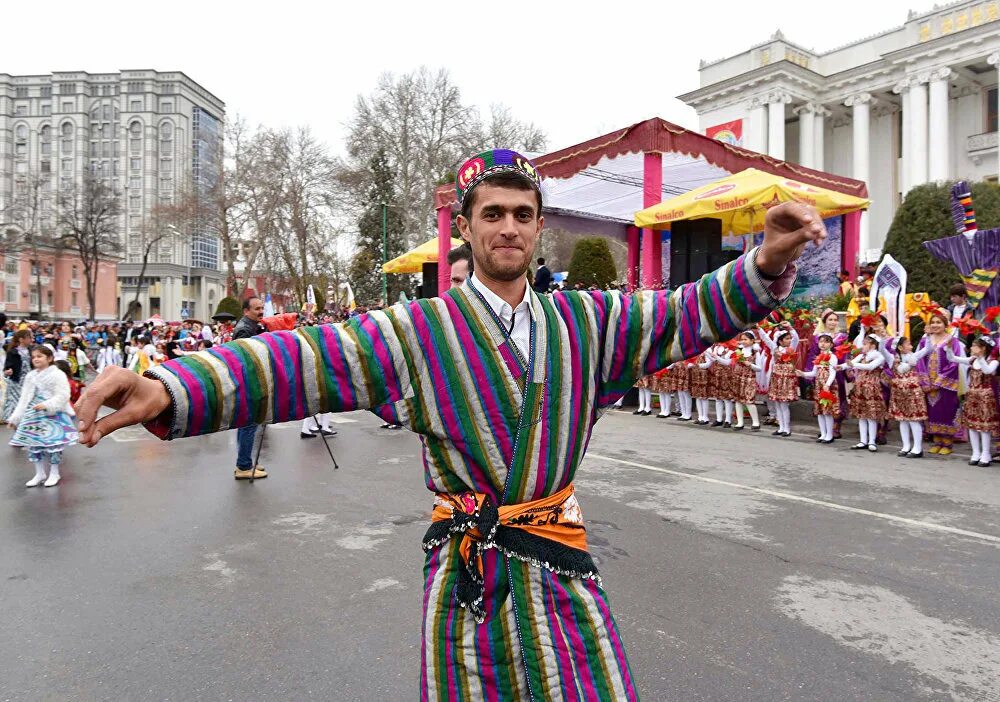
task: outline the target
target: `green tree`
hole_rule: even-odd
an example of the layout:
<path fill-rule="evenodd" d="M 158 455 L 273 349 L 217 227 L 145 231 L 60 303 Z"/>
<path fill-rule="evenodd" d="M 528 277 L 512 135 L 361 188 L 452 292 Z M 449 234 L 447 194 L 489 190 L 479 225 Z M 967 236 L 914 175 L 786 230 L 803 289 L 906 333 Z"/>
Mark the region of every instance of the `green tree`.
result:
<path fill-rule="evenodd" d="M 378 150 L 369 161 L 368 173 L 370 180 L 367 192 L 367 203 L 358 220 L 358 230 L 356 239 L 357 251 L 350 263 L 349 276 L 357 301 L 367 304 L 383 298 L 382 284 L 383 240 L 383 216 L 386 225 L 385 260 L 391 260 L 407 251 L 407 241 L 402 214 L 398 206 L 394 175 L 384 150 Z M 411 276 L 407 275 L 389 275 L 388 280 L 388 300 L 395 300 L 400 290 L 412 288 Z"/>
<path fill-rule="evenodd" d="M 611 252 L 605 239 L 596 237 L 580 239 L 575 246 L 568 271 L 567 284 L 571 286 L 582 283 L 586 286 L 596 286 L 603 289 L 607 287 L 618 278 Z"/>
<path fill-rule="evenodd" d="M 234 297 L 228 296 L 221 299 L 216 310 L 216 314 L 225 313 L 231 314 L 238 318 L 242 317 L 242 303 Z"/>
<path fill-rule="evenodd" d="M 954 235 L 956 231 L 951 216 L 951 183 L 933 183 L 919 186 L 910 191 L 897 211 L 887 236 L 884 252 L 893 256 L 906 268 L 908 275 L 907 289 L 912 292 L 927 291 L 938 303 L 948 303 L 948 291 L 951 286 L 962 281 L 960 275 L 955 267 L 934 257 L 922 246 L 922 242 Z M 971 186 L 978 228 L 986 229 L 1000 226 L 1000 186 L 982 181 Z"/>

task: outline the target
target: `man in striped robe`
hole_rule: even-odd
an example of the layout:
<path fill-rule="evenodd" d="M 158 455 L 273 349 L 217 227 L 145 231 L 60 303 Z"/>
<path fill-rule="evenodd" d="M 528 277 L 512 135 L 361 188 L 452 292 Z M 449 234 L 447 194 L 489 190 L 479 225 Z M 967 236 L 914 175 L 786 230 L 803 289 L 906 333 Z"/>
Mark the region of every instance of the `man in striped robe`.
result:
<path fill-rule="evenodd" d="M 496 150 L 472 158 L 459 170 L 457 182 L 462 209 L 456 224 L 472 248 L 476 271 L 461 288 L 333 325 L 271 333 L 226 344 L 151 369 L 144 378 L 129 373 L 101 374 L 78 406 L 82 442 L 91 446 L 114 429 L 141 421 L 161 439 L 193 436 L 256 423 L 286 422 L 319 412 L 370 409 L 387 421 L 397 420 L 423 437 L 425 483 L 434 494 L 433 521 L 423 542 L 426 550 L 421 700 L 636 700 L 639 695 L 602 584 L 587 549 L 583 515 L 572 486 L 595 422 L 638 378 L 697 355 L 713 341 L 728 339 L 770 312 L 790 293 L 795 275 L 794 260 L 809 241 L 820 243 L 826 233 L 816 211 L 795 203 L 771 209 L 762 246 L 695 282 L 667 292 L 570 291 L 539 297 L 527 286 L 525 274 L 543 224 L 539 179 L 530 163 L 515 152 Z M 98 407 L 104 403 L 119 410 L 95 422 Z"/>

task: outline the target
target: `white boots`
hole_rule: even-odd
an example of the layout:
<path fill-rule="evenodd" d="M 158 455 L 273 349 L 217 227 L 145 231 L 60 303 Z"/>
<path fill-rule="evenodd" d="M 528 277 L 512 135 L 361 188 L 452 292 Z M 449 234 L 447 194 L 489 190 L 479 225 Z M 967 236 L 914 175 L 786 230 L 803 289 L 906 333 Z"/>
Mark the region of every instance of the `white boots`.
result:
<path fill-rule="evenodd" d="M 46 487 L 52 487 L 58 484 L 61 478 L 58 464 L 51 465 L 48 474 L 46 478 L 45 461 L 38 461 L 33 464 L 36 472 L 34 477 L 26 482 L 25 486 L 29 488 L 43 485 Z"/>

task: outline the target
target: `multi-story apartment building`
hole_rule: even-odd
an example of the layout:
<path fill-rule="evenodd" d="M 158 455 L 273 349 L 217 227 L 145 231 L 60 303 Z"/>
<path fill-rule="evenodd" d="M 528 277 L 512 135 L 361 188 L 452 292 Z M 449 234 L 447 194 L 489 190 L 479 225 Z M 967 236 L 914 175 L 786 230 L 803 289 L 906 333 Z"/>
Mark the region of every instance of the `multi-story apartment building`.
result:
<path fill-rule="evenodd" d="M 154 216 L 156 206 L 173 204 L 182 194 L 212 188 L 220 174 L 225 103 L 183 73 L 145 70 L 100 74 L 69 72 L 24 76 L 0 75 L 0 223 L 13 223 L 44 236 L 56 234 L 58 193 L 80 186 L 86 172 L 103 179 L 121 198 L 122 212 L 118 220 L 120 244 L 117 278 L 118 316 L 146 317 L 155 313 L 169 319 L 210 316 L 226 290 L 217 239 L 204 224 L 173 226 Z M 38 194 L 33 222 L 21 222 L 8 213 L 24 213 L 17 205 L 38 182 Z M 148 248 L 147 266 L 141 282 L 138 277 Z M 128 309 L 138 290 L 138 306 Z"/>

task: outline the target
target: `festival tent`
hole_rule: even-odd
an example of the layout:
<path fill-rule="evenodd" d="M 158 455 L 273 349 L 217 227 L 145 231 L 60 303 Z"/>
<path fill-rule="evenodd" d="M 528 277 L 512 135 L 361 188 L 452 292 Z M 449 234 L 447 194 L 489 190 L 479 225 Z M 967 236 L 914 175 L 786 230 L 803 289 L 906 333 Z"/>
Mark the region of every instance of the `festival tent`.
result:
<path fill-rule="evenodd" d="M 870 200 L 764 172 L 751 168 L 634 213 L 635 226 L 653 229 L 667 229 L 673 221 L 707 218 L 720 219 L 722 232 L 734 235 L 744 235 L 762 231 L 767 210 L 781 202 L 798 201 L 815 207 L 823 219 L 866 209 Z"/>
<path fill-rule="evenodd" d="M 438 262 L 439 258 L 446 260 L 448 251 L 462 244 L 462 240 L 449 237 L 450 246 L 445 250 L 443 258 L 440 254 L 438 238 L 434 238 L 407 252 L 385 263 L 382 268 L 385 273 L 401 274 L 410 273 L 421 273 L 423 264 Z"/>
<path fill-rule="evenodd" d="M 633 224 L 635 212 L 751 168 L 810 186 L 817 186 L 858 198 L 868 197 L 866 183 L 819 171 L 713 139 L 655 117 L 551 153 L 529 156 L 542 177 L 545 226 L 577 233 L 611 235 L 628 243 L 628 285 L 654 286 L 662 283 L 662 232 L 649 228 L 641 230 Z M 438 216 L 439 257 L 442 261 L 450 246 L 451 221 L 458 202 L 453 184 L 437 187 L 434 200 Z M 839 257 L 843 268 L 857 270 L 861 210 L 843 215 L 843 244 Z M 444 262 L 438 266 L 439 289 L 447 289 L 451 270 Z"/>

